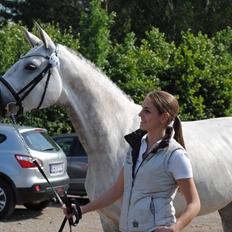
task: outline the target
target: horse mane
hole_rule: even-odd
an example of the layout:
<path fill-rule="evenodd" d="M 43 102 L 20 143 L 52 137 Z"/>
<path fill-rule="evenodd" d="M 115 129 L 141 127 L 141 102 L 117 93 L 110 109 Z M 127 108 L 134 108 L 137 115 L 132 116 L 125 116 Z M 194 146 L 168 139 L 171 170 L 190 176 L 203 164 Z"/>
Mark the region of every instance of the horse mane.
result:
<path fill-rule="evenodd" d="M 111 85 L 114 87 L 130 101 L 134 103 L 134 100 L 117 86 L 105 73 L 92 62 L 88 59 L 83 56 L 83 55 L 78 52 L 73 50 L 66 46 L 62 45 L 63 46 L 71 53 L 76 56 L 87 64 L 91 66 L 94 69 L 101 74 L 101 75 L 105 80 L 110 81 Z"/>

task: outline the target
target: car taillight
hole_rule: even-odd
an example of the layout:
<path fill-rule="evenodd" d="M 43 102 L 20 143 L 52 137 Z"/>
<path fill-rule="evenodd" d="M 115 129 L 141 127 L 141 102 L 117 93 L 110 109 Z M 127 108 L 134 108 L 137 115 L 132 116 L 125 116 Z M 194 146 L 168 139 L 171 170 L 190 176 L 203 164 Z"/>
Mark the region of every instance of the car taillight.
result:
<path fill-rule="evenodd" d="M 17 161 L 23 169 L 24 168 L 35 168 L 36 166 L 33 162 L 34 159 L 33 158 L 29 156 L 16 154 L 15 157 Z M 42 161 L 39 161 L 41 160 L 36 159 L 40 166 L 42 166 Z"/>

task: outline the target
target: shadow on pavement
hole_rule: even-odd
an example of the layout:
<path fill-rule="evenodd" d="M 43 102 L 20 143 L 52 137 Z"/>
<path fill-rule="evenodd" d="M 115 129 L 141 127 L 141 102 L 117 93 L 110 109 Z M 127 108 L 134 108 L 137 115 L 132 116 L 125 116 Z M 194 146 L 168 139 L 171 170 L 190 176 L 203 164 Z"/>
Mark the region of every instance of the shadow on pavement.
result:
<path fill-rule="evenodd" d="M 23 207 L 24 206 L 19 206 L 18 208 L 17 206 L 14 212 L 9 218 L 5 219 L 1 219 L 0 222 L 6 223 L 9 222 L 25 220 L 39 217 L 40 216 L 43 214 L 43 211 L 33 211 Z"/>

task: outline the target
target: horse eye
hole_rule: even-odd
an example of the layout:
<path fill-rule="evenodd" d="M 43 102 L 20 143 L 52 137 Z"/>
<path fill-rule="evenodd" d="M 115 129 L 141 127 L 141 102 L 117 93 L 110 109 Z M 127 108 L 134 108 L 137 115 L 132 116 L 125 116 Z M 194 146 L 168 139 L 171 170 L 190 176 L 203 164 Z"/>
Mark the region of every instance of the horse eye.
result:
<path fill-rule="evenodd" d="M 37 69 L 37 66 L 33 64 L 29 64 L 25 66 L 25 69 L 31 71 L 33 71 Z"/>

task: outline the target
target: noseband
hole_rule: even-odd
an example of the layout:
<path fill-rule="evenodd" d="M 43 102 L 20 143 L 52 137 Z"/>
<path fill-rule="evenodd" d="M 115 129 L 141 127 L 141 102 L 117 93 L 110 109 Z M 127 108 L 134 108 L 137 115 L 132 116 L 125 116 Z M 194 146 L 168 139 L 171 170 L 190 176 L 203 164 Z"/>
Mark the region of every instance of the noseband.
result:
<path fill-rule="evenodd" d="M 50 56 L 36 55 L 44 58 L 48 60 L 48 64 L 46 66 L 36 77 L 20 90 L 17 93 L 14 89 L 1 75 L 0 78 L 0 82 L 7 88 L 14 98 L 15 100 L 16 106 L 20 107 L 19 108 L 17 115 L 23 113 L 23 107 L 22 103 L 23 101 L 43 78 L 46 77 L 45 87 L 43 92 L 39 103 L 36 109 L 40 108 L 44 100 L 51 74 L 51 68 L 55 66 L 59 66 L 59 58 L 57 57 L 57 53 L 55 50 Z M 3 117 L 5 116 L 6 110 L 5 105 L 4 107 L 2 101 L 0 101 L 1 112 Z M 24 56 L 19 59 L 24 59 L 32 56 Z"/>

